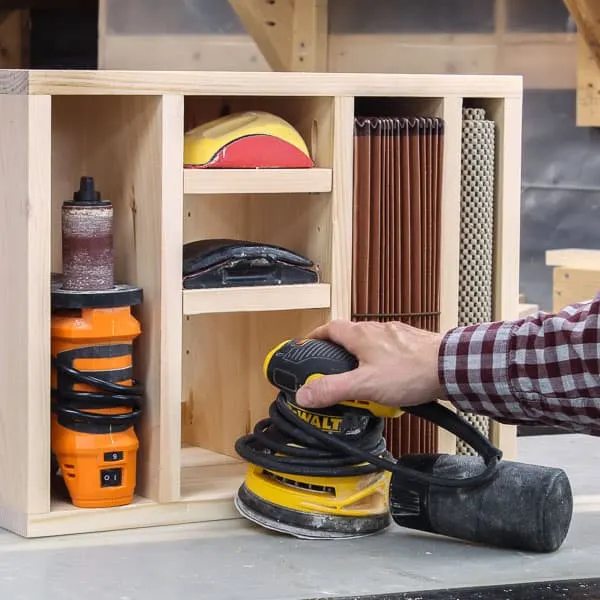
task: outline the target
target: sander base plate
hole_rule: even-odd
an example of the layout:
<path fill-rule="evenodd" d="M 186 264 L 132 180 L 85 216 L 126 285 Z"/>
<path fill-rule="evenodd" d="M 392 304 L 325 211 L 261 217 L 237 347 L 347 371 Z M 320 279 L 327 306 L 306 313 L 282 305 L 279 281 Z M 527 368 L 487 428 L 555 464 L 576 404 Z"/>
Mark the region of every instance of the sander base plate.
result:
<path fill-rule="evenodd" d="M 325 539 L 331 540 L 338 539 L 354 539 L 374 535 L 380 533 L 389 526 L 391 519 L 388 513 L 381 514 L 365 517 L 353 517 L 301 512 L 278 506 L 255 495 L 243 483 L 234 499 L 235 507 L 241 515 L 250 521 L 262 527 L 278 533 L 288 534 L 300 539 L 308 540 Z"/>

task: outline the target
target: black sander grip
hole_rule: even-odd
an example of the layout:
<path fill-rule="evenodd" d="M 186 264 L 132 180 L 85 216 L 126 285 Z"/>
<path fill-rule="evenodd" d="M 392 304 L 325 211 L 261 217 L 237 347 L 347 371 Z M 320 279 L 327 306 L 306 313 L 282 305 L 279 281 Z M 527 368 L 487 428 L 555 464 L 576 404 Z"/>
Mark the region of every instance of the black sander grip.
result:
<path fill-rule="evenodd" d="M 562 544 L 569 530 L 573 511 L 572 489 L 566 473 L 561 469 L 503 460 L 499 462 L 496 476 L 490 481 L 478 487 L 452 489 L 406 481 L 401 474 L 393 472 L 390 487 L 390 509 L 392 518 L 398 525 L 415 530 L 426 531 L 476 543 L 519 550 L 546 553 L 556 551 Z M 460 478 L 471 477 L 482 470 L 483 463 L 480 457 L 453 455 L 405 455 L 397 461 L 404 466 L 422 472 L 445 477 Z"/>

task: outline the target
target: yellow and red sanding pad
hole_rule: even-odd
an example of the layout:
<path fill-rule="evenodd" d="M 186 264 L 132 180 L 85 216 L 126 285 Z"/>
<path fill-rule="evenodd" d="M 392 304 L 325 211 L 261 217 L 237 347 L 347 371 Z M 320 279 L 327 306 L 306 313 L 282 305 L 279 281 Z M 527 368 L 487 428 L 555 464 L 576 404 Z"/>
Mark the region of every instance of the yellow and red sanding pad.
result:
<path fill-rule="evenodd" d="M 280 117 L 262 111 L 249 111 L 230 115 L 205 123 L 185 133 L 184 144 L 184 168 L 258 169 L 263 168 L 310 168 L 315 166 L 303 139 L 293 126 Z"/>

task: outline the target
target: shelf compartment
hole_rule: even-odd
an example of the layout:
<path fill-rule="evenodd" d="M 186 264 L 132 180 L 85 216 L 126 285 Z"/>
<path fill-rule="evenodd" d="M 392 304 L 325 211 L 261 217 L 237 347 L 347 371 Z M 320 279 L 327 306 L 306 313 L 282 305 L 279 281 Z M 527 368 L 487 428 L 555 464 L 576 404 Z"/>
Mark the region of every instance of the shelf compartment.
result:
<path fill-rule="evenodd" d="M 178 152 L 171 152 L 169 144 L 163 144 L 166 129 L 181 131 L 183 100 L 172 97 L 145 96 L 141 97 L 67 95 L 52 98 L 50 114 L 52 139 L 50 156 L 51 176 L 49 195 L 51 245 L 49 258 L 52 272 L 62 272 L 61 212 L 63 201 L 71 199 L 82 175 L 92 176 L 102 197 L 111 201 L 114 212 L 113 236 L 115 277 L 117 281 L 142 287 L 144 302 L 132 308 L 132 314 L 140 322 L 141 334 L 133 349 L 134 371 L 144 387 L 143 411 L 135 428 L 140 447 L 137 453 L 136 494 L 151 501 L 172 501 L 178 496 L 178 440 L 171 446 L 161 440 L 161 434 L 172 420 L 165 398 L 180 395 L 176 378 L 170 377 L 166 385 L 160 370 L 164 368 L 163 347 L 170 358 L 170 365 L 176 363 L 172 349 L 176 345 L 181 324 L 180 296 L 178 292 L 180 251 L 171 246 L 166 249 L 159 242 L 163 233 L 173 239 L 182 220 L 181 206 L 182 188 L 180 163 L 171 158 L 180 155 L 181 144 L 174 138 Z M 46 495 L 47 510 L 29 511 L 36 514 L 60 512 L 70 516 L 71 503 L 57 504 L 57 481 Z M 168 318 L 169 328 L 160 328 L 161 316 L 171 312 L 171 305 L 176 313 Z M 43 429 L 46 448 L 51 446 L 50 426 Z M 169 209 L 170 222 L 161 220 L 163 202 Z M 175 285 L 168 283 L 172 272 L 178 275 Z M 51 401 L 48 396 L 45 418 L 49 417 Z M 85 516 L 76 518 L 85 521 L 91 513 L 85 512 Z M 157 167 L 146 172 L 149 163 Z M 160 255 L 162 261 L 148 259 Z M 169 185 L 163 185 L 163 177 L 169 180 Z"/>
<path fill-rule="evenodd" d="M 332 191 L 332 170 L 324 168 L 300 169 L 189 169 L 184 169 L 184 194 L 189 195 L 214 194 L 269 194 L 278 193 L 282 194 L 301 193 L 326 193 Z"/>
<path fill-rule="evenodd" d="M 38 537 L 139 528 L 230 519 L 240 517 L 233 506 L 233 497 L 244 477 L 247 466 L 241 459 L 220 454 L 198 447 L 189 446 L 181 449 L 181 501 L 165 505 L 137 495 L 132 503 L 119 507 L 88 509 L 75 507 L 61 495 L 56 495 L 51 499 L 50 513 L 30 515 L 26 532 L 21 532 L 29 537 Z"/>
<path fill-rule="evenodd" d="M 263 286 L 217 289 L 183 290 L 183 315 L 192 315 L 212 313 L 247 312 L 287 310 L 318 308 L 329 308 L 331 301 L 331 288 L 329 284 L 323 283 L 274 286 Z"/>
<path fill-rule="evenodd" d="M 250 432 L 258 421 L 268 416 L 269 407 L 277 395 L 277 389 L 264 377 L 263 364 L 265 356 L 278 344 L 287 339 L 303 336 L 328 320 L 329 308 L 318 309 L 220 313 L 191 316 L 183 318 L 183 349 L 181 411 L 181 442 L 183 446 L 190 446 L 203 449 L 200 459 L 203 475 L 212 469 L 218 474 L 223 466 L 238 473 L 230 463 L 223 465 L 224 456 L 239 460 L 235 447 L 236 440 Z M 216 457 L 203 451 L 210 451 L 222 456 Z M 184 460 L 184 465 L 189 465 L 191 460 Z M 194 464 L 199 464 L 197 456 Z M 210 465 L 216 461 L 218 466 Z M 184 469 L 183 478 L 187 477 Z"/>
<path fill-rule="evenodd" d="M 182 448 L 181 459 L 181 501 L 231 500 L 243 481 L 248 465 L 242 459 L 218 453 L 200 447 L 189 446 Z"/>
<path fill-rule="evenodd" d="M 233 477 L 229 485 L 214 483 L 212 491 L 207 489 L 202 493 L 196 493 L 193 499 L 182 499 L 178 502 L 162 504 L 137 496 L 132 504 L 114 508 L 84 509 L 73 507 L 70 503 L 53 500 L 51 504 L 51 511 L 47 513 L 30 515 L 28 521 L 26 531 L 19 532 L 24 536 L 32 538 L 94 532 L 104 532 L 120 530 L 193 523 L 240 518 L 232 503 L 234 493 L 242 479 L 241 474 L 236 481 Z"/>
<path fill-rule="evenodd" d="M 243 95 L 205 96 L 196 96 L 190 95 L 185 97 L 184 120 L 184 130 L 189 131 L 196 127 L 228 114 L 249 111 L 267 111 L 285 120 L 294 128 L 304 141 L 316 168 L 332 168 L 333 158 L 334 100 L 333 96 L 279 96 L 275 97 Z"/>

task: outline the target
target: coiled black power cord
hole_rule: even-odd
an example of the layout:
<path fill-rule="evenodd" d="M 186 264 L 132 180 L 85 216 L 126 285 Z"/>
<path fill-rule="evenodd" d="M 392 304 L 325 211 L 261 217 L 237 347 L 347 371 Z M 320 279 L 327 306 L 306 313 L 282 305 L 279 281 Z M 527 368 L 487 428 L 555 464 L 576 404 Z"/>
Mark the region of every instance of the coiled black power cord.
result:
<path fill-rule="evenodd" d="M 70 385 L 67 389 L 59 384 L 59 390 L 52 390 L 53 403 L 52 409 L 64 423 L 81 423 L 100 426 L 131 426 L 137 420 L 141 413 L 141 400 L 144 391 L 143 386 L 134 380 L 130 386 L 111 382 L 86 373 L 53 359 L 52 364 L 57 371 L 59 382 L 61 377 L 70 383 L 83 383 L 96 388 L 100 391 L 75 391 Z M 93 412 L 93 410 L 110 408 L 130 408 L 131 411 L 112 414 Z"/>
<path fill-rule="evenodd" d="M 364 475 L 383 470 L 400 474 L 406 479 L 418 484 L 433 485 L 449 488 L 465 488 L 478 486 L 488 482 L 496 475 L 498 463 L 502 455 L 480 432 L 454 412 L 436 402 L 412 407 L 403 407 L 404 411 L 437 424 L 466 442 L 483 458 L 485 466 L 481 473 L 469 478 L 456 479 L 430 475 L 400 465 L 388 454 L 383 436 L 384 418 L 364 415 L 368 422 L 359 432 L 342 436 L 321 430 L 303 420 L 289 405 L 291 398 L 281 391 L 269 408 L 269 417 L 256 423 L 253 432 L 238 439 L 235 445 L 236 452 L 249 463 L 280 473 L 319 477 L 338 477 Z"/>

